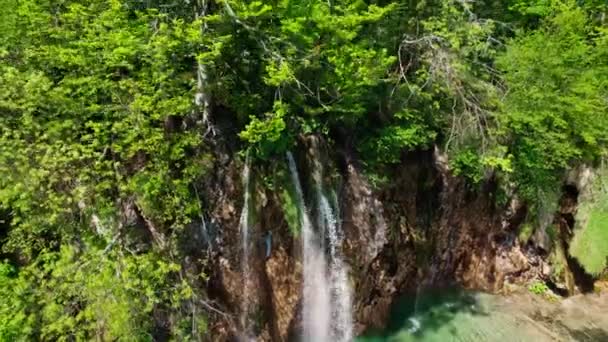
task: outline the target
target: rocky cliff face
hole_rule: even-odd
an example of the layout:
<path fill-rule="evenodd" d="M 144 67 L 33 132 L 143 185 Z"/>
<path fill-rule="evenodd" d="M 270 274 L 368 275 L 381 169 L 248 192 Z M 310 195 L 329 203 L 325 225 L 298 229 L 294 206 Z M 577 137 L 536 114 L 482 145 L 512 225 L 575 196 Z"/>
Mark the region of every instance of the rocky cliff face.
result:
<path fill-rule="evenodd" d="M 336 177 L 325 176 L 337 191 L 342 228 L 345 236 L 343 250 L 350 269 L 350 279 L 354 294 L 353 313 L 355 333 L 360 334 L 367 329 L 380 328 L 387 322 L 391 306 L 399 296 L 422 287 L 435 287 L 456 284 L 468 288 L 499 292 L 508 284 L 522 284 L 534 278 L 546 278 L 551 271 L 542 252 L 532 244 L 522 246 L 517 238 L 518 228 L 525 216 L 526 208 L 513 199 L 504 207 L 495 206 L 493 181 L 488 179 L 481 192 L 468 189 L 464 181 L 450 174 L 445 158 L 437 151 L 422 151 L 405 155 L 401 163 L 386 172 L 389 182 L 378 189 L 372 186 L 354 156 L 346 152 L 330 153 L 316 142 L 306 139 L 297 153 L 304 186 L 314 164 L 310 156 L 310 148 L 321 148 L 325 167 Z M 205 186 L 212 211 L 209 219 L 212 232 L 211 261 L 208 267 L 208 291 L 229 315 L 218 315 L 210 327 L 213 341 L 239 339 L 243 295 L 247 293 L 250 307 L 247 319 L 253 322 L 251 329 L 259 341 L 290 341 L 299 336 L 302 286 L 302 261 L 299 237 L 291 233 L 280 204 L 276 189 L 270 190 L 262 180 L 271 170 L 254 167 L 254 181 L 252 187 L 255 199 L 255 223 L 252 227 L 251 280 L 246 290 L 240 272 L 239 219 L 243 191 L 240 179 L 241 163 L 227 159 Z M 271 255 L 267 258 L 264 237 L 269 230 L 273 234 Z"/>

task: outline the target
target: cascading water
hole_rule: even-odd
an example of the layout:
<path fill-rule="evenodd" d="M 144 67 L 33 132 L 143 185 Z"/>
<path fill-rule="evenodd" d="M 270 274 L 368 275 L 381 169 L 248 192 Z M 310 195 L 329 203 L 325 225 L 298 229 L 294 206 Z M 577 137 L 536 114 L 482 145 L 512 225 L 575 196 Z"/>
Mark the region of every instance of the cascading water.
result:
<path fill-rule="evenodd" d="M 322 180 L 323 169 L 316 156 L 313 176 L 315 185 L 318 215 L 318 234 L 313 228 L 305 205 L 303 193 L 293 155 L 288 152 L 287 157 L 293 182 L 298 196 L 297 200 L 300 212 L 302 234 L 304 266 L 303 323 L 303 340 L 307 342 L 347 342 L 353 340 L 352 315 L 352 296 L 348 278 L 348 270 L 342 258 L 341 249 L 343 238 L 333 209 L 323 189 Z M 329 257 L 329 262 L 326 261 L 324 243 L 326 236 L 328 245 Z"/>
<path fill-rule="evenodd" d="M 330 255 L 330 288 L 332 304 L 333 336 L 333 341 L 347 342 L 352 340 L 352 306 L 351 302 L 352 298 L 348 277 L 348 272 L 340 253 L 339 248 L 343 239 L 337 228 L 337 222 L 326 199 L 323 194 L 320 215 L 324 215 L 327 227 Z"/>
<path fill-rule="evenodd" d="M 331 310 L 330 289 L 326 274 L 327 270 L 327 266 L 324 253 L 321 248 L 321 240 L 315 237 L 315 232 L 312 225 L 305 205 L 303 191 L 300 183 L 295 161 L 292 154 L 288 151 L 287 155 L 288 163 L 292 179 L 297 195 L 297 203 L 300 213 L 300 222 L 303 245 L 303 276 L 304 280 L 303 295 L 303 307 L 302 311 L 303 321 L 303 341 L 308 342 L 323 342 L 330 341 Z"/>
<path fill-rule="evenodd" d="M 318 210 L 318 220 L 321 232 L 327 235 L 329 254 L 329 272 L 332 326 L 332 341 L 343 342 L 351 341 L 353 339 L 352 318 L 352 296 L 348 278 L 348 271 L 342 257 L 340 248 L 342 244 L 343 238 L 342 233 L 339 229 L 338 222 L 328 199 L 323 189 L 323 168 L 318 156 L 315 154 L 315 167 L 314 176 Z"/>
<path fill-rule="evenodd" d="M 250 226 L 249 219 L 250 215 L 249 211 L 250 195 L 250 161 L 248 153 L 243 171 L 243 186 L 244 190 L 243 201 L 243 207 L 241 213 L 239 224 L 242 254 L 241 261 L 241 268 L 243 283 L 243 294 L 241 304 L 241 315 L 240 320 L 244 335 L 249 337 L 248 315 L 249 317 L 249 295 L 250 281 L 249 258 L 249 232 Z"/>

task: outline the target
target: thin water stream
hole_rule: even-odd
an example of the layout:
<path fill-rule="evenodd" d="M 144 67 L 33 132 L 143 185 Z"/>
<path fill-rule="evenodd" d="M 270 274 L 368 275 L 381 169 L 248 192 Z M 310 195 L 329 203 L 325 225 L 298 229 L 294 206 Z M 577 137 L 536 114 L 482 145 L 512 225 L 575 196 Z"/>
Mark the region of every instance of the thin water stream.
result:
<path fill-rule="evenodd" d="M 246 336 L 250 336 L 249 311 L 250 307 L 249 303 L 250 295 L 249 291 L 250 287 L 251 279 L 249 263 L 250 229 L 250 221 L 249 223 L 250 214 L 249 210 L 251 197 L 250 188 L 250 162 L 249 155 L 247 155 L 245 164 L 242 175 L 244 192 L 243 199 L 243 205 L 240 218 L 239 225 L 241 241 L 241 250 L 242 254 L 241 261 L 241 271 L 243 283 L 243 293 L 241 305 L 241 311 L 240 322 L 243 330 L 242 333 Z"/>

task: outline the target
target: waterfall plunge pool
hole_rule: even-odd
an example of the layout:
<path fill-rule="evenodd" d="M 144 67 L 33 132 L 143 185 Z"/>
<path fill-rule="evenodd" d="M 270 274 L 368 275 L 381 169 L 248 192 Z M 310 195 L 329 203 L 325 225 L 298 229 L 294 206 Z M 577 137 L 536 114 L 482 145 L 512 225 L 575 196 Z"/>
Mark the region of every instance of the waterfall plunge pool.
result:
<path fill-rule="evenodd" d="M 555 341 L 608 341 L 608 293 L 577 296 L 559 301 L 552 301 L 527 293 L 522 293 L 504 296 L 451 289 L 425 291 L 419 296 L 404 297 L 395 304 L 385 331 L 368 333 L 356 340 L 358 342 L 396 342 L 419 341 L 439 342 L 460 341 L 466 342 L 497 341 L 528 341 L 532 342 Z"/>

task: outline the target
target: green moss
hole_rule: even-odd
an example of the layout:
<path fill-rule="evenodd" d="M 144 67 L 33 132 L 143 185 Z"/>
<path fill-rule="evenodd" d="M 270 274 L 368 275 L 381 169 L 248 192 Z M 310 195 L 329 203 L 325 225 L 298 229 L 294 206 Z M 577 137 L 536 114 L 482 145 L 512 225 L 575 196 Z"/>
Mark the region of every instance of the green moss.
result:
<path fill-rule="evenodd" d="M 298 202 L 298 198 L 296 190 L 285 169 L 276 170 L 275 177 L 275 190 L 278 196 L 279 202 L 290 231 L 292 235 L 297 236 L 301 230 L 300 223 L 302 214 Z"/>
<path fill-rule="evenodd" d="M 539 281 L 536 281 L 529 285 L 528 290 L 532 293 L 538 295 L 545 295 L 549 290 L 548 286 L 544 283 Z"/>
<path fill-rule="evenodd" d="M 524 223 L 520 228 L 518 234 L 518 239 L 520 243 L 525 244 L 527 243 L 534 232 L 535 229 L 532 223 Z"/>
<path fill-rule="evenodd" d="M 607 267 L 608 253 L 608 211 L 605 204 L 601 205 L 597 205 L 587 206 L 580 208 L 581 213 L 577 216 L 587 216 L 587 219 L 575 234 L 573 241 L 570 248 L 570 254 L 576 258 L 583 266 L 587 272 L 595 275 L 599 274 Z M 604 195 L 604 201 L 608 200 L 608 196 Z"/>
<path fill-rule="evenodd" d="M 566 266 L 566 262 L 564 256 L 561 245 L 557 244 L 555 249 L 551 253 L 549 262 L 552 266 L 551 278 L 560 282 L 563 281 L 564 274 Z"/>
<path fill-rule="evenodd" d="M 288 187 L 284 187 L 279 194 L 281 201 L 281 206 L 287 222 L 291 232 L 294 236 L 299 234 L 300 230 L 300 217 L 301 213 L 297 204 L 297 198 L 295 195 L 294 191 L 290 191 Z"/>
<path fill-rule="evenodd" d="M 551 241 L 556 241 L 558 237 L 558 228 L 556 225 L 552 224 L 547 227 L 546 232 L 549 237 Z"/>
<path fill-rule="evenodd" d="M 579 206 L 576 218 L 576 228 L 574 237 L 571 243 L 569 253 L 579 261 L 586 271 L 594 275 L 598 276 L 605 270 L 608 265 L 608 192 L 606 185 L 606 181 L 608 178 L 608 171 L 603 167 L 597 170 L 597 173 L 589 191 L 582 194 L 579 199 Z"/>
<path fill-rule="evenodd" d="M 546 300 L 554 302 L 558 301 L 559 299 L 550 289 L 544 282 L 538 280 L 533 282 L 528 286 L 528 291 L 534 294 L 542 297 Z"/>

